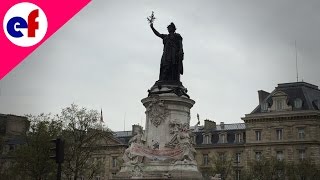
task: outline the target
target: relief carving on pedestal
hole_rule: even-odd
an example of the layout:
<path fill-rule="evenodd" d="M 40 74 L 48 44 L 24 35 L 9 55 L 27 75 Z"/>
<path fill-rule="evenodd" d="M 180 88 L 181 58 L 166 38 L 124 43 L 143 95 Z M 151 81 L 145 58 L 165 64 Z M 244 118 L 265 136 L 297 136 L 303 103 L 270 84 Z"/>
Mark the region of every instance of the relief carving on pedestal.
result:
<path fill-rule="evenodd" d="M 146 112 L 149 119 L 155 127 L 158 127 L 164 120 L 165 122 L 166 117 L 168 116 L 169 112 L 166 106 L 163 101 L 159 99 L 159 96 L 154 96 L 151 102 L 148 106 Z"/>
<path fill-rule="evenodd" d="M 127 164 L 136 165 L 142 163 L 144 156 L 140 156 L 136 154 L 132 153 L 132 148 L 135 144 L 143 146 L 145 142 L 143 135 L 142 128 L 140 127 L 135 131 L 133 135 L 135 135 L 129 140 L 128 145 L 129 143 L 129 148 L 126 149 L 123 157 L 124 163 Z"/>
<path fill-rule="evenodd" d="M 192 130 L 189 129 L 189 124 L 187 123 L 182 123 L 177 120 L 170 122 L 170 134 L 174 134 L 173 135 L 171 139 L 165 146 L 169 148 L 177 149 L 181 149 L 182 151 L 182 153 L 179 159 L 176 160 L 180 161 L 186 161 L 193 162 L 195 159 L 195 155 L 196 151 L 193 146 L 190 136 L 190 134 Z"/>

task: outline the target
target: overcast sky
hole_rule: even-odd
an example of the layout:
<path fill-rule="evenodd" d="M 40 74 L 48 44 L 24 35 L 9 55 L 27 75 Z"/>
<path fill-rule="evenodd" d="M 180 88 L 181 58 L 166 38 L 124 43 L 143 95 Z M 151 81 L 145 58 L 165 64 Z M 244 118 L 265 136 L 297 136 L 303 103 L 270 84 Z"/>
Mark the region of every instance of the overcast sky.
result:
<path fill-rule="evenodd" d="M 154 25 L 159 32 L 166 33 L 166 26 L 172 22 L 176 23 L 177 31 L 182 35 L 185 55 L 184 64 L 184 74 L 181 78 L 184 86 L 189 90 L 189 94 L 196 103 L 191 110 L 191 125 L 196 123 L 196 114 L 199 113 L 202 125 L 204 119 L 210 119 L 217 122 L 234 123 L 242 122 L 241 117 L 251 112 L 258 104 L 257 91 L 261 89 L 271 92 L 277 84 L 296 81 L 295 40 L 297 44 L 299 79 L 320 86 L 319 70 L 320 66 L 320 0 L 250 0 L 234 1 L 223 0 L 178 0 L 174 1 L 156 0 L 94 0 L 84 9 L 1 81 L 0 113 L 22 115 L 26 114 L 57 113 L 72 103 L 92 109 L 103 109 L 104 119 L 107 126 L 113 130 L 131 130 L 131 124 L 145 124 L 145 109 L 140 100 L 147 96 L 147 91 L 158 79 L 161 55 L 163 46 L 161 40 L 152 33 L 146 19 L 154 10 L 156 18 Z"/>

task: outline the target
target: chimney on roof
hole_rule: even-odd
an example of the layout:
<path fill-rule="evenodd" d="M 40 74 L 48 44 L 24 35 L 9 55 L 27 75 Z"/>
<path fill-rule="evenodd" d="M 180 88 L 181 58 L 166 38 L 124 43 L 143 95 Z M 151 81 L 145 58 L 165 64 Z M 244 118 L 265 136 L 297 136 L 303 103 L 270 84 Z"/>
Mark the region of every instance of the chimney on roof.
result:
<path fill-rule="evenodd" d="M 225 126 L 224 122 L 220 122 L 221 131 L 222 130 L 226 129 L 225 128 Z"/>
<path fill-rule="evenodd" d="M 142 126 L 134 124 L 133 126 L 132 124 L 132 135 L 136 135 L 139 131 L 141 134 L 143 130 Z"/>
<path fill-rule="evenodd" d="M 206 119 L 205 121 L 204 119 L 204 128 L 205 130 L 209 130 L 216 129 L 216 122 Z"/>
<path fill-rule="evenodd" d="M 259 104 L 261 104 L 263 100 L 265 100 L 268 95 L 269 97 L 270 93 L 267 92 L 262 90 L 259 90 L 258 92 L 259 100 Z"/>

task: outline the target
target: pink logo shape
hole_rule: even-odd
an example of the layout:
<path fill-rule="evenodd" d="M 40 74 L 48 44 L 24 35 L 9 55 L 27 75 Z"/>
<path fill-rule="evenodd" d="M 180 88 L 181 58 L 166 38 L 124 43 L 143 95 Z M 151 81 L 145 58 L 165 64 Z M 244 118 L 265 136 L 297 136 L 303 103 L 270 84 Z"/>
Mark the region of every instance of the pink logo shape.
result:
<path fill-rule="evenodd" d="M 29 2 L 41 7 L 47 17 L 48 25 L 47 31 L 43 39 L 38 43 L 33 46 L 28 47 L 24 47 L 18 46 L 14 44 L 6 37 L 5 33 L 5 29 L 0 30 L 0 80 L 18 65 L 29 55 L 51 36 L 67 22 L 83 8 L 92 0 L 57 0 L 53 1 L 43 0 L 30 0 L 26 2 Z M 12 0 L 8 1 L 0 1 L 0 13 L 1 25 L 3 24 L 4 18 L 8 10 L 15 5 L 22 2 L 19 0 Z"/>

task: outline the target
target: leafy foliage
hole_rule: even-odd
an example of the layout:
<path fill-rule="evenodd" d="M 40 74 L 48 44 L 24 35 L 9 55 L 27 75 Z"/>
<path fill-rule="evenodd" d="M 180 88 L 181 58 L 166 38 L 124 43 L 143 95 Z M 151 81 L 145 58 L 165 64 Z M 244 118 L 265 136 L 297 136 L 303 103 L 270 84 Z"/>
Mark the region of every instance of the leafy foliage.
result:
<path fill-rule="evenodd" d="M 212 169 L 213 170 L 213 174 L 220 174 L 221 179 L 224 180 L 227 178 L 232 171 L 232 167 L 233 159 L 225 154 L 223 153 L 221 153 L 216 156 L 212 157 L 213 166 Z"/>
<path fill-rule="evenodd" d="M 91 158 L 96 147 L 96 142 L 105 132 L 101 125 L 100 127 L 99 120 L 100 116 L 97 110 L 88 110 L 85 108 L 81 108 L 74 104 L 73 103 L 70 107 L 64 108 L 59 116 L 60 121 L 65 122 L 63 134 L 65 141 L 65 162 L 63 166 L 64 172 L 66 176 L 71 177 L 73 176 L 75 180 L 81 175 L 92 177 L 97 173 L 101 167 L 101 163 L 92 162 Z"/>
<path fill-rule="evenodd" d="M 303 160 L 298 163 L 288 163 L 287 166 L 286 171 L 287 169 L 287 175 L 290 180 L 298 180 L 302 179 L 311 180 L 315 180 L 319 179 L 320 175 L 320 169 L 309 159 L 305 159 L 307 160 Z"/>
<path fill-rule="evenodd" d="M 26 144 L 23 145 L 19 148 L 12 154 L 15 159 L 13 162 L 13 166 L 12 171 L 14 177 L 23 177 L 23 179 L 54 179 L 55 172 L 56 166 L 55 162 L 50 159 L 50 155 L 53 155 L 50 149 L 52 146 L 50 140 L 61 134 L 62 126 L 61 122 L 57 121 L 49 114 L 41 114 L 37 116 L 33 116 L 29 115 L 28 117 L 31 122 L 30 131 L 26 134 L 25 139 Z"/>
<path fill-rule="evenodd" d="M 294 180 L 299 180 L 303 179 L 308 180 L 314 180 L 319 179 L 320 175 L 319 167 L 318 167 L 309 160 L 303 160 L 295 163 L 293 162 L 280 161 L 274 158 L 267 159 L 263 158 L 258 161 L 256 160 L 251 163 L 247 171 L 243 171 L 241 175 L 241 179 L 246 180 L 283 180 L 287 179 Z"/>
<path fill-rule="evenodd" d="M 243 180 L 283 180 L 287 179 L 292 180 L 315 180 L 319 179 L 320 175 L 320 167 L 313 163 L 311 159 L 307 159 L 295 162 L 287 162 L 284 160 L 278 160 L 273 157 L 269 158 L 261 157 L 260 160 L 254 160 L 248 164 L 248 168 L 241 168 L 240 179 Z M 211 157 L 211 168 L 210 175 L 213 176 L 219 174 L 222 180 L 227 179 L 235 179 L 236 175 L 235 171 L 238 167 L 234 166 L 234 160 L 231 158 L 222 154 Z"/>
<path fill-rule="evenodd" d="M 249 166 L 249 171 L 242 174 L 243 178 L 241 179 L 257 179 L 255 180 L 275 179 L 280 180 L 285 179 L 285 172 L 286 164 L 284 161 L 280 161 L 274 158 L 269 159 L 262 157 L 260 158 L 262 159 L 253 161 Z"/>
<path fill-rule="evenodd" d="M 36 116 L 30 115 L 27 116 L 31 123 L 29 131 L 23 136 L 25 144 L 16 149 L 12 154 L 10 154 L 11 159 L 6 159 L 6 164 L 10 164 L 7 169 L 3 168 L 1 162 L 0 171 L 1 178 L 10 179 L 27 179 L 45 180 L 55 179 L 57 166 L 56 162 L 49 157 L 55 154 L 51 149 L 55 145 L 50 141 L 61 136 L 65 141 L 65 160 L 63 164 L 63 172 L 65 177 L 73 177 L 75 180 L 82 175 L 92 180 L 96 174 L 100 174 L 103 170 L 103 159 L 92 158 L 92 156 L 97 147 L 97 141 L 103 137 L 110 134 L 109 129 L 104 129 L 102 125 L 99 123 L 100 115 L 98 111 L 81 108 L 74 104 L 69 107 L 64 108 L 60 114 L 53 116 L 50 114 L 41 114 Z"/>

